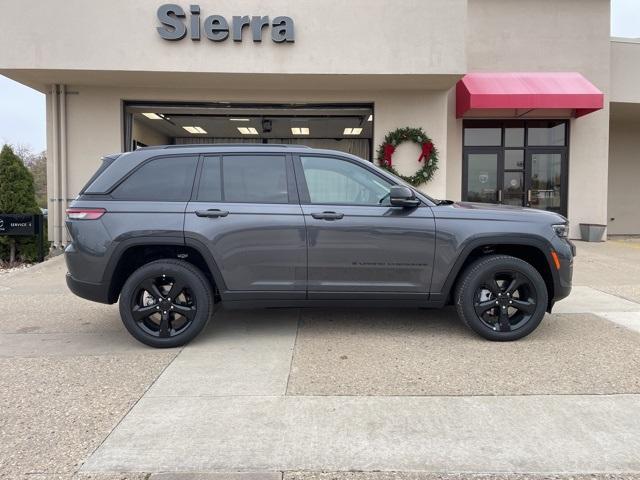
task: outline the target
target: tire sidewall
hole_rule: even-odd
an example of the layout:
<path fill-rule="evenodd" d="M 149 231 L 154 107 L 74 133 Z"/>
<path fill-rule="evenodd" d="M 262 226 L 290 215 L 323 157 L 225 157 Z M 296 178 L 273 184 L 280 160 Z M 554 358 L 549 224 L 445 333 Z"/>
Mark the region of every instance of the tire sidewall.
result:
<path fill-rule="evenodd" d="M 126 281 L 122 289 L 119 302 L 120 315 L 124 325 L 134 338 L 147 345 L 158 348 L 170 348 L 184 345 L 197 336 L 207 324 L 213 309 L 211 288 L 205 276 L 195 267 L 189 263 L 178 260 L 158 260 L 145 265 L 134 271 Z M 142 330 L 134 319 L 131 310 L 133 297 L 140 283 L 152 276 L 160 276 L 164 274 L 168 276 L 179 275 L 189 288 L 196 299 L 197 311 L 192 323 L 182 332 L 175 336 L 166 338 L 155 337 Z"/>
<path fill-rule="evenodd" d="M 465 323 L 477 333 L 487 339 L 497 341 L 508 341 L 520 339 L 528 335 L 536 329 L 544 317 L 548 301 L 548 294 L 546 285 L 541 275 L 533 266 L 521 259 L 508 256 L 497 255 L 480 259 L 472 264 L 463 274 L 461 283 L 456 293 L 456 307 L 460 316 Z M 474 307 L 475 293 L 487 275 L 510 269 L 519 272 L 528 278 L 536 293 L 536 309 L 531 318 L 526 324 L 516 330 L 505 332 L 494 331 L 478 318 Z"/>

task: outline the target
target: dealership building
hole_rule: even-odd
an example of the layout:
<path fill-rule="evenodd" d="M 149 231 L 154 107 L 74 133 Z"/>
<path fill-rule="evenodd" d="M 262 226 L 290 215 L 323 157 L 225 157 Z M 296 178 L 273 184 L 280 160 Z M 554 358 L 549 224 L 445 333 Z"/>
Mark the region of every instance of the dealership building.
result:
<path fill-rule="evenodd" d="M 49 234 L 56 247 L 65 245 L 64 209 L 98 167 L 102 155 L 160 144 L 231 143 L 235 142 L 300 144 L 349 152 L 374 162 L 387 133 L 406 126 L 423 128 L 438 152 L 438 171 L 421 189 L 432 197 L 527 206 L 560 212 L 570 218 L 572 237 L 580 237 L 579 223 L 607 225 L 608 235 L 640 233 L 640 42 L 610 38 L 610 3 L 605 0 L 333 0 L 259 1 L 203 0 L 199 3 L 166 4 L 150 0 L 34 0 L 30 2 L 6 0 L 0 20 L 0 73 L 46 94 L 49 209 Z M 406 176 L 419 169 L 420 145 L 404 142 L 393 154 L 394 167 Z"/>

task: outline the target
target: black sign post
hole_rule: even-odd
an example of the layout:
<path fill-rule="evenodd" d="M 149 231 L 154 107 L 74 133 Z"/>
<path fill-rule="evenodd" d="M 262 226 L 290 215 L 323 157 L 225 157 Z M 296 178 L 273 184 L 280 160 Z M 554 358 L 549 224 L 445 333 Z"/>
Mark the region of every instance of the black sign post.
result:
<path fill-rule="evenodd" d="M 37 236 L 38 254 L 38 261 L 42 262 L 44 258 L 43 245 L 43 215 L 21 214 L 0 214 L 0 235 L 9 236 Z"/>

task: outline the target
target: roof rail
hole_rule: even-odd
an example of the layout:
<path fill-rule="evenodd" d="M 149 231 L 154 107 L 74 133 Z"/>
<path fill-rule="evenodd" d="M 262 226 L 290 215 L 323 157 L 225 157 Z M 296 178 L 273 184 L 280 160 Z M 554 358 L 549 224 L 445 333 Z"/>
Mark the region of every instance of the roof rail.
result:
<path fill-rule="evenodd" d="M 146 150 L 167 149 L 190 148 L 213 147 L 240 147 L 244 148 L 247 147 L 270 148 L 303 148 L 308 149 L 312 148 L 306 145 L 290 144 L 267 144 L 245 143 L 215 143 L 213 144 L 188 144 L 168 145 L 164 145 L 140 147 L 136 150 Z"/>

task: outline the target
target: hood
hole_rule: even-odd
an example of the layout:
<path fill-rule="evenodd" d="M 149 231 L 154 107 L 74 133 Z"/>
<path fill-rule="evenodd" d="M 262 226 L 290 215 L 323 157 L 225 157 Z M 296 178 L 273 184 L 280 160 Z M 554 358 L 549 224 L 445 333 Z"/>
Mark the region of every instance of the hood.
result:
<path fill-rule="evenodd" d="M 566 217 L 554 212 L 517 206 L 482 203 L 464 202 L 453 202 L 440 205 L 434 208 L 434 212 L 440 211 L 448 216 L 466 217 L 478 219 L 512 220 L 517 221 L 525 221 L 554 224 L 555 223 L 563 223 L 567 221 Z"/>

